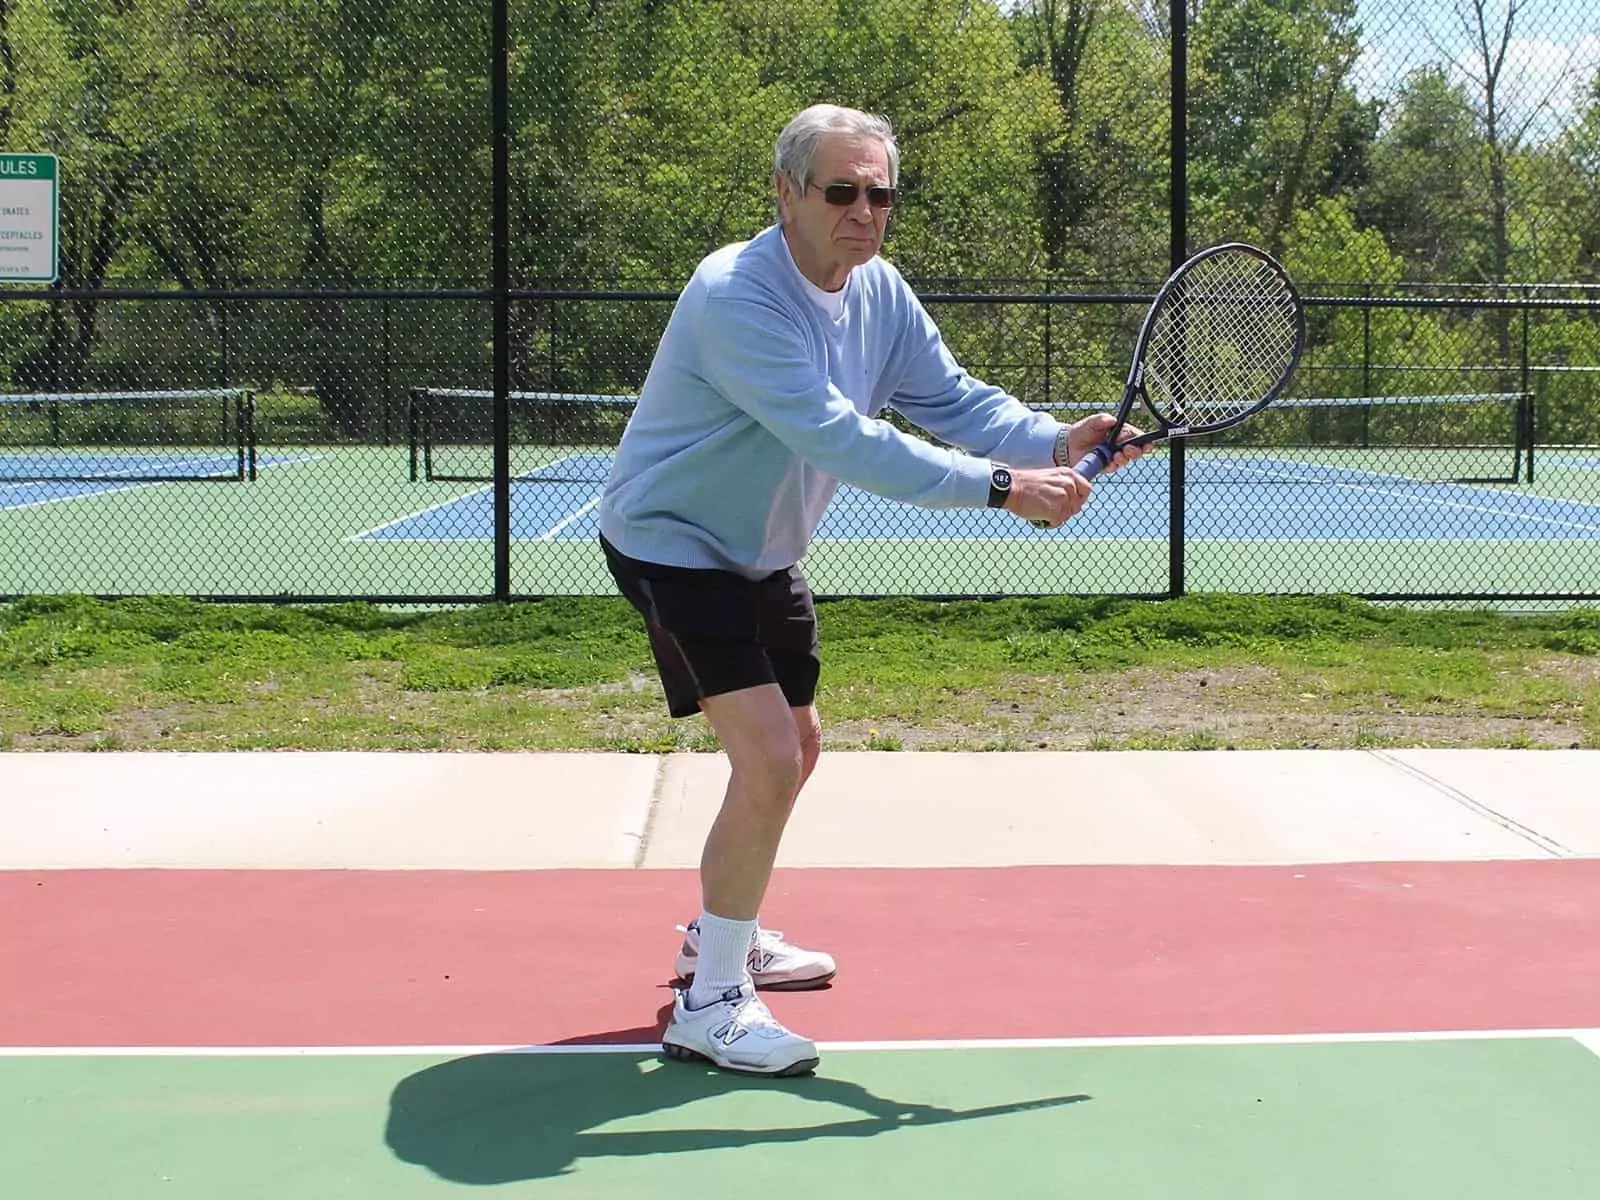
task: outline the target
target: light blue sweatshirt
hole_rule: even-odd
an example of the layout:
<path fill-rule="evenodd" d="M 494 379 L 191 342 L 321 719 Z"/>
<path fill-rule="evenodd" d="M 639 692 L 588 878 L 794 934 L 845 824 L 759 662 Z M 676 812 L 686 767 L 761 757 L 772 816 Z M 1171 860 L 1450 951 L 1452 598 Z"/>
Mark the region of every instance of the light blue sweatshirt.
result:
<path fill-rule="evenodd" d="M 898 501 L 931 508 L 986 505 L 992 462 L 1030 468 L 1050 465 L 1059 422 L 967 374 L 954 360 L 931 319 L 897 269 L 879 257 L 853 270 L 832 318 L 796 265 L 776 224 L 748 242 L 727 246 L 704 259 L 680 295 L 623 436 L 599 508 L 600 532 L 623 555 L 653 563 L 732 570 L 753 578 L 795 564 L 803 556 L 840 481 Z M 877 415 L 890 406 L 937 438 L 971 453 L 940 447 L 898 431 Z"/>

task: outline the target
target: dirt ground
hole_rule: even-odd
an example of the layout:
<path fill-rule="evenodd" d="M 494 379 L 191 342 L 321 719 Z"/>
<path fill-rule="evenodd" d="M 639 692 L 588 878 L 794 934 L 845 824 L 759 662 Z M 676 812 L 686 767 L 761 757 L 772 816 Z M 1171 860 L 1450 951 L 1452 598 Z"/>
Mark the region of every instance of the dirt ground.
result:
<path fill-rule="evenodd" d="M 1154 746 L 1335 748 L 1357 746 L 1519 746 L 1578 748 L 1597 745 L 1585 726 L 1586 709 L 1577 704 L 1532 715 L 1492 713 L 1468 705 L 1437 705 L 1413 710 L 1381 697 L 1343 706 L 1315 694 L 1288 692 L 1275 672 L 1263 666 L 1186 671 L 1142 670 L 1077 677 L 1066 704 L 1057 679 L 1020 684 L 1005 704 L 987 706 L 985 717 L 995 740 L 1022 748 L 1074 749 Z M 829 722 L 824 711 L 825 732 L 833 743 L 897 741 L 902 749 L 937 749 L 982 739 L 984 733 L 969 719 L 903 721 L 887 714 L 867 722 Z M 1558 671 L 1576 686 L 1600 685 L 1600 659 L 1567 658 L 1527 664 L 1529 671 Z"/>

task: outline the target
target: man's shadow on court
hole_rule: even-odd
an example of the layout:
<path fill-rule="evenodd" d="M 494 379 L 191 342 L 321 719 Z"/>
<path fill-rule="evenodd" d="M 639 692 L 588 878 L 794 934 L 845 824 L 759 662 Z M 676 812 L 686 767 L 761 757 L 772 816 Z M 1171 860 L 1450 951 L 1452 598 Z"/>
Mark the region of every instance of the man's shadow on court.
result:
<path fill-rule="evenodd" d="M 652 1155 L 748 1145 L 793 1143 L 816 1139 L 872 1137 L 903 1128 L 969 1120 L 1087 1101 L 1083 1093 L 961 1110 L 905 1102 L 877 1094 L 856 1083 L 819 1076 L 766 1080 L 727 1074 L 708 1066 L 663 1062 L 652 1052 L 512 1052 L 472 1055 L 429 1067 L 402 1080 L 392 1092 L 385 1140 L 396 1156 L 456 1183 L 486 1185 L 559 1176 L 571 1170 L 581 1158 Z M 776 1092 L 858 1111 L 861 1117 L 841 1120 L 831 1113 L 815 1124 L 771 1129 L 688 1128 L 638 1131 L 598 1131 L 608 1123 L 743 1091 Z M 659 1039 L 660 1025 L 576 1039 L 576 1043 L 644 1043 Z"/>

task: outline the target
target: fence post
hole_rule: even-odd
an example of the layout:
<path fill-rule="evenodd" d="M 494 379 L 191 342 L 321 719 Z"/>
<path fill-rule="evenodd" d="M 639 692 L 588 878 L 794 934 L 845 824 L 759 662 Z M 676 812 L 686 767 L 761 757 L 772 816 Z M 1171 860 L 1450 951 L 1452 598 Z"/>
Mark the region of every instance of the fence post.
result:
<path fill-rule="evenodd" d="M 492 76 L 492 239 L 493 437 L 493 513 L 494 598 L 506 601 L 511 593 L 510 547 L 510 499 L 509 402 L 510 380 L 509 307 L 509 133 L 508 30 L 508 0 L 493 0 L 491 40 Z"/>
<path fill-rule="evenodd" d="M 1171 47 L 1170 190 L 1170 270 L 1176 270 L 1187 256 L 1187 56 L 1187 8 L 1185 0 L 1170 0 Z M 1186 463 L 1183 438 L 1169 442 L 1169 595 L 1175 598 L 1184 595 L 1186 586 L 1185 568 Z"/>
<path fill-rule="evenodd" d="M 1371 306 L 1369 301 L 1363 305 L 1363 354 L 1362 377 L 1362 396 L 1371 398 L 1371 360 L 1372 356 L 1371 333 Z"/>

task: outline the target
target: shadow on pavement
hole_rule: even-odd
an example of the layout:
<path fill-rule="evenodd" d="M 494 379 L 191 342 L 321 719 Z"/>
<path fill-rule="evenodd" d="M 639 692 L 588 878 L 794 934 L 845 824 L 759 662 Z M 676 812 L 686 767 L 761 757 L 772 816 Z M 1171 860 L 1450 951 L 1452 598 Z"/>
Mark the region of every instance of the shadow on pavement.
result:
<path fill-rule="evenodd" d="M 484 1185 L 550 1177 L 568 1172 L 581 1158 L 653 1155 L 760 1144 L 794 1143 L 816 1139 L 871 1137 L 906 1127 L 968 1120 L 1087 1101 L 1083 1093 L 958 1111 L 879 1096 L 857 1083 L 820 1076 L 771 1080 L 730 1075 L 708 1067 L 666 1062 L 653 1052 L 523 1053 L 513 1051 L 468 1056 L 432 1066 L 403 1079 L 392 1092 L 385 1139 L 395 1156 L 453 1182 Z M 599 1127 L 619 1119 L 669 1110 L 703 1099 L 744 1091 L 780 1093 L 860 1111 L 861 1118 L 771 1129 L 688 1128 L 599 1132 Z M 571 1044 L 627 1043 L 630 1036 L 651 1031 L 641 1029 L 576 1039 Z"/>

